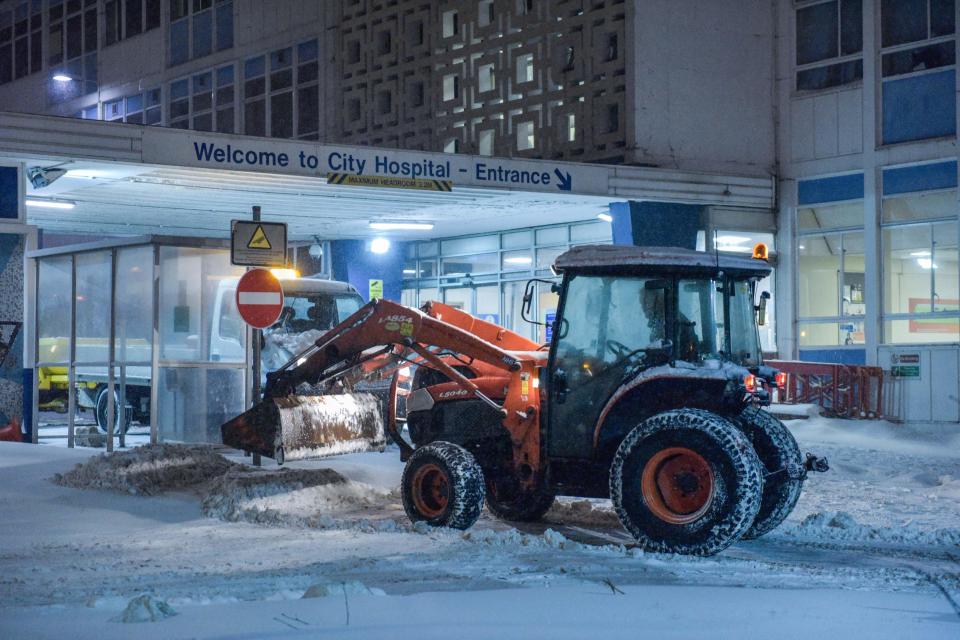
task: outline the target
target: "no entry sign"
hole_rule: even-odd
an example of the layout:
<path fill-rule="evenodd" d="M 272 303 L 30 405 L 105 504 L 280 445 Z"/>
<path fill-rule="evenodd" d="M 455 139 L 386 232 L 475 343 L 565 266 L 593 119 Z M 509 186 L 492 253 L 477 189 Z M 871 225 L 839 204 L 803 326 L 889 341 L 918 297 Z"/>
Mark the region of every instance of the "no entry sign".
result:
<path fill-rule="evenodd" d="M 269 327 L 277 320 L 283 307 L 284 298 L 281 283 L 268 269 L 252 269 L 242 276 L 237 286 L 236 299 L 237 307 L 241 316 L 246 323 L 255 328 L 262 329 Z"/>

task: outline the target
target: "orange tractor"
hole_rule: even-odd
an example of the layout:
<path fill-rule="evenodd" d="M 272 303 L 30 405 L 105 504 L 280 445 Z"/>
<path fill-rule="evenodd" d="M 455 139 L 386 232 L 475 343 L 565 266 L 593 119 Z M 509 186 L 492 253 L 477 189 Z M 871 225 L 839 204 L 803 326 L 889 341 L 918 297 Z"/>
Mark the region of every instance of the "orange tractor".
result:
<path fill-rule="evenodd" d="M 756 283 L 771 272 L 766 260 L 715 255 L 675 248 L 587 246 L 573 248 L 557 259 L 559 306 L 548 346 L 439 303 L 428 303 L 419 311 L 384 300 L 372 301 L 268 377 L 262 402 L 222 426 L 223 443 L 281 461 L 384 447 L 389 433 L 406 463 L 401 485 L 405 510 L 412 520 L 466 530 L 478 519 L 485 501 L 492 514 L 507 520 L 531 521 L 544 516 L 557 495 L 610 498 L 622 523 L 645 549 L 710 556 L 742 537 L 758 537 L 780 524 L 795 506 L 808 471 L 826 471 L 826 460 L 802 452 L 786 427 L 764 409 L 779 372 L 762 364 L 757 325 L 764 322 L 767 293 L 756 296 Z M 385 412 L 375 395 L 356 391 L 373 370 L 390 380 Z M 524 300 L 524 317 L 528 314 L 535 281 L 530 281 Z M 407 441 L 397 423 L 400 404 L 404 404 Z M 415 371 L 408 390 L 400 382 L 407 369 Z"/>

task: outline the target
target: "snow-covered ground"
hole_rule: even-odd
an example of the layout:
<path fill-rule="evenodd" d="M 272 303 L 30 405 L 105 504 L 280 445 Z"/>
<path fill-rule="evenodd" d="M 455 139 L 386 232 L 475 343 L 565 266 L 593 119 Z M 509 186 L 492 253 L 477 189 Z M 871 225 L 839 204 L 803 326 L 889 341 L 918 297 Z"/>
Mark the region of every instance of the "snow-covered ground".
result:
<path fill-rule="evenodd" d="M 157 461 L 139 453 L 123 467 L 102 462 L 79 473 L 70 470 L 96 452 L 0 442 L 0 638 L 334 637 L 338 638 L 639 637 L 837 637 L 958 638 L 960 627 L 960 437 L 923 438 L 905 426 L 814 418 L 788 422 L 802 448 L 830 458 L 831 472 L 810 477 L 796 511 L 782 527 L 756 541 L 742 541 L 716 557 L 704 559 L 649 554 L 631 546 L 606 501 L 563 499 L 541 523 L 516 527 L 485 515 L 467 533 L 410 526 L 396 489 L 402 468 L 396 450 L 286 465 L 282 472 L 268 459 L 261 470 L 250 469 L 241 455 L 222 465 L 215 451 L 200 452 L 201 460 L 173 450 Z M 127 610 L 129 601 L 143 593 L 152 596 Z M 156 622 L 123 623 L 154 613 Z"/>

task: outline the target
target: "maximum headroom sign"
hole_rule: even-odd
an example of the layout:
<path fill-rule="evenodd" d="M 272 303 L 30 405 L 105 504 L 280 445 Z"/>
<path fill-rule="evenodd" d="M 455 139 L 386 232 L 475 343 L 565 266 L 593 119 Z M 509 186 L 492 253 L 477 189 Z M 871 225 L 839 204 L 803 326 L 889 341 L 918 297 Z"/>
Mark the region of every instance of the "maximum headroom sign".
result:
<path fill-rule="evenodd" d="M 327 145 L 292 141 L 257 139 L 156 128 L 143 131 L 142 158 L 144 163 L 326 177 L 330 174 L 436 181 L 443 185 L 484 187 L 546 192 L 608 195 L 610 168 L 604 166 L 534 160 L 521 160 L 438 153 Z"/>
<path fill-rule="evenodd" d="M 231 263 L 238 266 L 282 267 L 286 266 L 287 230 L 286 223 L 239 220 L 232 220 L 231 225 Z"/>

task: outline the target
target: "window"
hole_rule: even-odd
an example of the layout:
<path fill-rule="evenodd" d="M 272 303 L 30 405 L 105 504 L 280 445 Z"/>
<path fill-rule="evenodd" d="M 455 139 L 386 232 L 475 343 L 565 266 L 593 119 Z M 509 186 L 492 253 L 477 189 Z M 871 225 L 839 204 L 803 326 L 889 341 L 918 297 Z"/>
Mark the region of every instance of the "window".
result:
<path fill-rule="evenodd" d="M 450 11 L 447 11 L 442 14 L 442 38 L 448 38 L 453 37 L 459 34 L 459 20 L 458 13 L 455 9 Z"/>
<path fill-rule="evenodd" d="M 320 107 L 318 77 L 319 77 L 318 44 L 315 39 L 299 44 L 297 50 L 297 129 L 296 136 L 302 139 L 316 140 L 319 136 Z"/>
<path fill-rule="evenodd" d="M 478 3 L 478 25 L 481 27 L 489 26 L 495 22 L 495 9 L 493 0 L 481 0 Z"/>
<path fill-rule="evenodd" d="M 533 54 L 524 54 L 517 57 L 516 82 L 520 84 L 533 81 L 534 77 L 534 59 Z"/>
<path fill-rule="evenodd" d="M 799 270 L 798 289 L 801 346 L 819 345 L 823 346 L 860 344 L 864 343 L 863 322 L 867 301 L 865 297 L 864 239 L 861 231 L 842 233 L 801 235 L 798 239 Z"/>
<path fill-rule="evenodd" d="M 862 80 L 862 0 L 833 0 L 797 8 L 796 13 L 796 38 L 797 90 L 819 90 L 851 83 Z"/>
<path fill-rule="evenodd" d="M 233 133 L 235 129 L 235 75 L 234 66 L 230 64 L 217 69 L 216 76 L 216 91 L 214 95 L 216 114 L 216 131 L 222 133 Z"/>
<path fill-rule="evenodd" d="M 270 136 L 280 138 L 292 138 L 294 129 L 293 116 L 293 49 L 289 47 L 273 51 L 270 55 Z"/>
<path fill-rule="evenodd" d="M 181 64 L 189 60 L 207 56 L 214 52 L 231 48 L 233 44 L 233 0 L 191 0 L 172 0 L 170 7 L 170 24 L 169 31 L 170 53 L 170 66 Z"/>
<path fill-rule="evenodd" d="M 518 150 L 526 150 L 533 149 L 535 145 L 534 123 L 531 121 L 523 121 L 518 123 L 517 122 L 516 133 L 517 138 L 516 142 Z"/>
<path fill-rule="evenodd" d="M 478 89 L 480 93 L 491 91 L 495 90 L 495 78 L 494 71 L 495 65 L 491 63 L 478 66 Z"/>
<path fill-rule="evenodd" d="M 607 106 L 607 133 L 616 133 L 619 129 L 619 104 L 611 104 Z"/>
<path fill-rule="evenodd" d="M 888 144 L 953 135 L 956 129 L 955 106 L 956 102 L 955 85 L 956 46 L 954 40 L 954 0 L 883 0 L 881 6 L 882 134 L 883 143 Z"/>
<path fill-rule="evenodd" d="M 443 77 L 443 101 L 450 101 L 459 98 L 459 76 L 452 74 Z"/>
<path fill-rule="evenodd" d="M 105 102 L 103 106 L 104 113 L 103 114 L 103 119 L 107 121 L 123 121 L 124 113 L 124 103 L 123 99 L 118 99 L 113 101 Z"/>
<path fill-rule="evenodd" d="M 884 170 L 883 175 L 882 234 L 884 343 L 896 344 L 957 342 L 960 338 L 960 257 L 957 246 L 960 235 L 956 205 L 956 162 L 947 162 Z"/>
<path fill-rule="evenodd" d="M 450 138 L 444 143 L 443 148 L 443 153 L 457 153 L 459 149 L 459 140 L 456 138 Z"/>
<path fill-rule="evenodd" d="M 106 0 L 103 11 L 104 21 L 104 46 L 108 46 L 124 39 L 132 37 L 160 26 L 161 0 Z"/>
<path fill-rule="evenodd" d="M 486 129 L 488 130 L 480 130 L 478 137 L 478 153 L 482 156 L 492 156 L 494 152 L 494 142 L 495 134 L 493 130 Z"/>
<path fill-rule="evenodd" d="M 574 113 L 565 114 L 564 121 L 565 119 L 565 130 L 567 142 L 576 142 L 576 118 Z"/>
<path fill-rule="evenodd" d="M 953 34 L 955 29 L 954 0 L 881 0 L 881 41 L 884 48 Z"/>
<path fill-rule="evenodd" d="M 154 88 L 144 92 L 144 124 L 151 125 L 157 125 L 161 124 L 161 92 L 160 88 Z"/>
<path fill-rule="evenodd" d="M 208 72 L 193 75 L 191 82 L 192 89 L 191 110 L 191 129 L 198 131 L 213 131 L 213 92 L 212 73 Z"/>
<path fill-rule="evenodd" d="M 94 93 L 98 90 L 97 65 L 98 20 L 96 3 L 63 2 L 51 2 L 49 6 L 48 47 L 49 62 L 52 67 L 50 75 L 62 76 L 70 80 L 51 80 L 47 86 L 48 100 L 52 103 L 62 102 L 85 94 Z"/>
<path fill-rule="evenodd" d="M 168 118 L 170 127 L 186 129 L 189 128 L 189 101 L 190 96 L 189 83 L 187 79 L 183 79 L 171 83 L 169 87 L 169 93 Z"/>
<path fill-rule="evenodd" d="M 244 64 L 244 133 L 247 135 L 266 136 L 266 104 L 265 100 L 266 84 L 266 68 L 264 55 L 248 59 Z"/>

